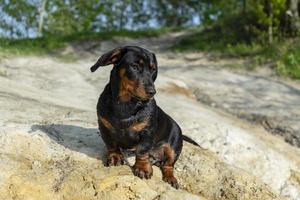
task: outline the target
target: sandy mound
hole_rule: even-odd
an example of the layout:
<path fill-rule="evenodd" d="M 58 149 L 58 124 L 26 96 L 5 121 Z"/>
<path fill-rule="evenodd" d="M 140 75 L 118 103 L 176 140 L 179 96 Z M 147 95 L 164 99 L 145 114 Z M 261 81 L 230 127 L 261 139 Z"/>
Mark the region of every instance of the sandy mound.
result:
<path fill-rule="evenodd" d="M 279 87 L 272 82 L 258 79 L 254 80 L 250 75 L 243 75 L 223 70 L 208 69 L 202 67 L 219 64 L 210 61 L 202 54 L 194 61 L 195 67 L 185 68 L 186 59 L 181 56 L 175 58 L 166 52 L 157 55 L 160 66 L 160 73 L 157 81 L 158 93 L 156 100 L 163 109 L 178 121 L 184 133 L 197 141 L 204 149 L 198 148 L 185 143 L 181 156 L 176 165 L 176 174 L 181 186 L 181 190 L 175 190 L 162 181 L 159 169 L 155 168 L 154 177 L 150 180 L 142 180 L 132 175 L 130 166 L 112 167 L 108 168 L 104 167 L 105 149 L 102 141 L 97 132 L 97 128 L 95 108 L 98 97 L 108 79 L 110 67 L 103 68 L 93 75 L 88 71 L 93 61 L 88 59 L 66 63 L 47 57 L 29 57 L 3 58 L 0 64 L 0 199 L 82 199 L 161 199 L 221 199 L 256 200 L 281 199 L 300 200 L 300 149 L 291 146 L 278 136 L 270 134 L 260 126 L 253 125 L 215 109 L 231 102 L 230 107 L 240 108 L 232 105 L 245 101 L 244 94 L 258 94 L 261 85 L 269 84 L 273 95 L 283 95 L 273 88 Z M 263 104 L 256 103 L 254 96 L 247 110 L 278 113 L 278 110 L 269 109 L 263 110 Z M 288 103 L 297 100 L 298 97 L 286 90 L 287 97 L 281 102 L 289 105 L 287 109 L 297 108 L 298 104 L 293 107 Z M 210 103 L 216 103 L 214 109 L 198 101 L 205 97 L 210 98 Z M 241 83 L 248 81 L 251 83 L 247 91 Z M 286 91 L 280 83 L 281 92 Z M 280 109 L 280 101 L 276 108 Z M 197 88 L 201 93 L 194 92 Z M 237 93 L 232 92 L 236 87 Z M 128 161 L 133 162 L 132 156 Z M 287 116 L 290 110 L 286 110 Z M 297 115 L 297 111 L 292 111 Z"/>

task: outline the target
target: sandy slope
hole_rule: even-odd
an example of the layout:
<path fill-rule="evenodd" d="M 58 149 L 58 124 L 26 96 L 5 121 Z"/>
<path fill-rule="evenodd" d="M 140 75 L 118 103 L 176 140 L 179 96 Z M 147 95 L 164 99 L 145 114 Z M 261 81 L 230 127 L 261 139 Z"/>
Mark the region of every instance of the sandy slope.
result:
<path fill-rule="evenodd" d="M 185 54 L 175 55 L 162 50 L 170 44 L 166 35 L 160 47 L 160 39 L 144 40 L 131 40 L 117 39 L 113 41 L 104 42 L 91 53 L 81 52 L 77 55 L 85 55 L 78 61 L 67 63 L 49 57 L 12 57 L 2 58 L 0 64 L 0 199 L 208 199 L 283 199 L 300 200 L 300 150 L 286 143 L 282 137 L 270 134 L 263 127 L 251 124 L 228 114 L 224 110 L 235 115 L 240 112 L 239 101 L 247 105 L 246 100 L 251 100 L 251 110 L 244 109 L 244 115 L 257 111 L 279 114 L 277 109 L 280 105 L 263 109 L 265 102 L 273 103 L 285 93 L 283 104 L 288 105 L 284 111 L 284 115 L 296 120 L 299 96 L 291 90 L 285 91 L 284 86 L 297 88 L 297 84 L 292 86 L 272 78 L 253 79 L 254 75 L 242 74 L 216 68 L 232 61 L 213 61 L 203 54 Z M 133 176 L 128 166 L 105 168 L 103 164 L 105 153 L 103 142 L 97 133 L 95 106 L 99 95 L 108 79 L 110 67 L 102 68 L 94 74 L 89 73 L 89 68 L 96 58 L 95 54 L 124 42 L 140 44 L 161 52 L 157 55 L 160 66 L 160 73 L 157 81 L 158 93 L 156 98 L 159 105 L 179 122 L 185 134 L 195 139 L 204 149 L 200 149 L 185 143 L 183 152 L 176 166 L 176 172 L 182 189 L 177 191 L 162 182 L 159 170 L 155 168 L 154 177 L 148 181 L 141 180 Z M 267 92 L 261 92 L 265 87 L 272 88 Z M 255 104 L 257 98 L 261 98 L 259 104 Z M 78 48 L 78 44 L 70 50 Z M 131 156 L 130 163 L 134 162 Z"/>

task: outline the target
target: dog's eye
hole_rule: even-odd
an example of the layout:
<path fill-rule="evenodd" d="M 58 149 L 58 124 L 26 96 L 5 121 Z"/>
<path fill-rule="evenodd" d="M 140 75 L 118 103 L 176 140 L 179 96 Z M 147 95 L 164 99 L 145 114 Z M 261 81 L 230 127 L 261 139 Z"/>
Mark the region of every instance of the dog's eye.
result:
<path fill-rule="evenodd" d="M 150 72 L 154 73 L 156 70 L 156 68 L 152 67 L 150 67 Z"/>
<path fill-rule="evenodd" d="M 137 64 L 132 64 L 130 65 L 131 69 L 133 69 L 134 71 L 138 71 L 138 69 L 139 69 Z"/>

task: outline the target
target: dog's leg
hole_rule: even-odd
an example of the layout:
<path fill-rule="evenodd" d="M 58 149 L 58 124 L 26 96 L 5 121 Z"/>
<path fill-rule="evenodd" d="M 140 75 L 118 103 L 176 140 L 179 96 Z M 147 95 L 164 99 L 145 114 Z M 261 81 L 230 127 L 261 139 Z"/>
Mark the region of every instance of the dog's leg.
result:
<path fill-rule="evenodd" d="M 110 132 L 112 128 L 110 128 L 107 124 L 103 123 L 103 118 L 101 122 L 99 119 L 99 128 L 101 136 L 107 148 L 107 159 L 106 166 L 116 166 L 125 164 L 125 160 L 124 157 L 116 143 L 114 143 L 110 135 Z"/>
<path fill-rule="evenodd" d="M 149 155 L 149 151 L 151 148 L 152 143 L 152 139 L 150 133 L 147 131 L 142 132 L 144 133 L 140 133 L 141 135 L 141 140 L 138 145 L 136 151 L 136 159 L 135 163 L 133 167 L 133 174 L 141 178 L 145 178 L 148 179 L 152 177 L 153 171 L 152 166 L 150 162 Z"/>
<path fill-rule="evenodd" d="M 173 187 L 177 189 L 179 188 L 179 184 L 178 184 L 177 180 L 174 175 L 174 165 L 176 161 L 176 157 L 175 153 L 173 149 L 169 144 L 164 144 L 163 147 L 165 159 L 165 161 L 161 167 L 163 178 L 164 181 L 168 183 Z"/>
<path fill-rule="evenodd" d="M 117 166 L 125 164 L 125 160 L 124 157 L 119 148 L 107 148 L 107 161 L 106 165 L 109 166 Z"/>

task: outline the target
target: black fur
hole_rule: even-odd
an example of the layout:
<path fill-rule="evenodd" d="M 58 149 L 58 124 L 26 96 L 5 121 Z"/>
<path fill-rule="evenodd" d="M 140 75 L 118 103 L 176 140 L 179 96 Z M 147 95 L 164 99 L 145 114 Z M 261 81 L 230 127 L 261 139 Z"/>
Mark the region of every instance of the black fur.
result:
<path fill-rule="evenodd" d="M 104 66 L 110 64 L 115 64 L 111 71 L 109 83 L 107 84 L 98 101 L 97 108 L 97 112 L 99 120 L 99 130 L 108 150 L 113 153 L 109 154 L 108 165 L 117 165 L 123 163 L 123 158 L 119 151 L 120 148 L 125 149 L 134 149 L 137 157 L 143 159 L 140 163 L 135 165 L 133 170 L 136 175 L 142 178 L 150 178 L 153 170 L 148 168 L 141 163 L 146 162 L 148 157 L 152 164 L 155 164 L 164 169 L 167 177 L 167 167 L 173 167 L 182 149 L 182 141 L 184 139 L 193 144 L 198 145 L 196 142 L 185 136 L 183 138 L 181 130 L 177 123 L 158 106 L 154 98 L 155 90 L 154 82 L 157 76 L 157 62 L 154 54 L 142 48 L 134 46 L 125 46 L 113 50 L 103 55 L 91 69 L 92 73 L 100 66 Z M 144 95 L 137 94 L 132 89 L 129 96 L 122 88 L 122 74 L 121 70 L 123 70 L 126 80 L 133 81 L 136 86 L 141 86 L 144 90 Z M 131 130 L 132 125 L 146 122 L 145 127 L 137 131 Z M 175 181 L 168 177 L 165 180 L 178 189 L 178 184 L 174 176 Z M 125 100 L 121 98 L 120 93 L 121 90 L 127 95 Z M 110 123 L 104 123 L 103 118 Z"/>

